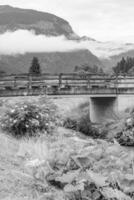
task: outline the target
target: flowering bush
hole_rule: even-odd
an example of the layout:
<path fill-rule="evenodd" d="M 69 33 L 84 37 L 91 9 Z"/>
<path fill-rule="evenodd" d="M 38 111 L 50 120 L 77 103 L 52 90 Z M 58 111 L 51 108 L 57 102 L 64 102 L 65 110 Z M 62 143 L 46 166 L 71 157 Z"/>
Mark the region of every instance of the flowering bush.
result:
<path fill-rule="evenodd" d="M 5 114 L 2 118 L 1 121 L 1 125 L 2 129 L 7 131 L 11 133 L 13 135 L 17 137 L 26 136 L 36 136 L 39 131 L 43 131 L 46 133 L 50 133 L 57 123 L 58 121 L 58 116 L 56 111 L 57 109 L 55 105 L 48 100 L 47 99 L 44 103 L 38 102 L 24 102 L 18 103 L 15 105 L 8 105 L 8 108 Z"/>

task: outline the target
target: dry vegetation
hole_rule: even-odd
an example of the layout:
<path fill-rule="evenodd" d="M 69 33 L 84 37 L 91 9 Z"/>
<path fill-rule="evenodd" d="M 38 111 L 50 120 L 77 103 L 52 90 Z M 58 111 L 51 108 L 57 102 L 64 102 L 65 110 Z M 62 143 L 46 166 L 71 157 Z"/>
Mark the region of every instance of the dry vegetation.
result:
<path fill-rule="evenodd" d="M 75 131 L 59 127 L 60 128 L 55 129 L 51 135 L 47 134 L 40 135 L 37 137 L 17 139 L 8 135 L 1 131 L 0 138 L 0 199 L 5 200 L 84 200 L 134 200 L 134 157 L 133 148 L 122 147 L 119 143 L 115 141 L 111 143 L 104 140 L 97 139 L 95 140 L 88 137 L 83 137 Z M 6 103 L 1 101 L 1 114 L 4 113 Z M 8 100 L 8 104 L 9 104 L 15 101 L 13 100 Z M 24 101 L 24 99 L 20 100 Z"/>

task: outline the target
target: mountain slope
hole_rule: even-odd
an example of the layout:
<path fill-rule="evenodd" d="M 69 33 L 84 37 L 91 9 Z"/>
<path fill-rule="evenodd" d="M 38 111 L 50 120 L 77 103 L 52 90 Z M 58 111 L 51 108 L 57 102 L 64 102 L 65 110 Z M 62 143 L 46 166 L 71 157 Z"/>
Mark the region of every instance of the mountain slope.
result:
<path fill-rule="evenodd" d="M 118 61 L 119 62 L 122 58 L 123 56 L 125 58 L 130 57 L 134 57 L 134 49 L 128 51 L 115 55 L 112 56 L 107 59 L 103 59 L 101 60 L 104 66 L 107 66 L 105 67 L 110 69 L 107 69 L 111 71 L 112 67 L 115 67 Z"/>
<path fill-rule="evenodd" d="M 11 31 L 15 31 L 20 29 L 29 30 L 34 30 L 36 34 L 44 34 L 48 36 L 55 36 L 64 35 L 67 37 L 75 36 L 75 34 L 72 29 L 72 28 L 66 20 L 64 20 L 61 18 L 49 13 L 41 12 L 33 10 L 27 9 L 22 9 L 9 6 L 5 5 L 7 6 L 0 6 L 0 33 L 4 33 L 4 32 L 9 30 Z"/>
<path fill-rule="evenodd" d="M 95 65 L 102 67 L 102 65 L 98 58 L 91 53 L 87 50 L 79 50 L 81 51 L 66 52 L 58 53 L 60 52 L 50 53 L 28 53 L 24 55 L 8 56 L 1 56 L 0 65 L 1 71 L 5 71 L 7 73 L 27 73 L 29 68 L 30 67 L 33 56 L 37 56 L 39 60 L 42 70 L 42 72 L 54 73 L 58 73 L 62 72 L 66 73 L 73 72 L 74 69 L 76 65 L 88 64 L 88 65 L 92 67 Z"/>

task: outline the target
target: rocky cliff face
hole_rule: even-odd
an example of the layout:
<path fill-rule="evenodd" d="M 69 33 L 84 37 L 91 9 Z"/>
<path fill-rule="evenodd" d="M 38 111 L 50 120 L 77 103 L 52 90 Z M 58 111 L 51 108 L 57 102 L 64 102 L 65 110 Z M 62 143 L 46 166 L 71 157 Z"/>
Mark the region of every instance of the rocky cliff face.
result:
<path fill-rule="evenodd" d="M 67 37 L 77 37 L 73 31 L 72 28 L 69 23 L 65 20 L 61 18 L 49 13 L 41 12 L 33 10 L 16 8 L 9 6 L 0 6 L 0 33 L 4 33 L 6 31 L 15 31 L 19 29 L 30 30 L 34 30 L 36 34 L 43 34 L 49 36 L 57 36 L 64 35 Z"/>

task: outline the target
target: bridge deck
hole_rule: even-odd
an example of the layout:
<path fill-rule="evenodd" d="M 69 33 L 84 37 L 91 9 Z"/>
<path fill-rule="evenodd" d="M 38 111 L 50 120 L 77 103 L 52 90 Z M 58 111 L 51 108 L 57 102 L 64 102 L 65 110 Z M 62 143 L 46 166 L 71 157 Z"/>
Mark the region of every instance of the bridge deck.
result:
<path fill-rule="evenodd" d="M 114 89 L 110 90 L 99 90 L 101 89 L 96 90 L 92 90 L 84 91 L 85 90 L 69 91 L 70 90 L 66 91 L 45 91 L 45 92 L 41 90 L 37 89 L 33 89 L 29 90 L 25 89 L 18 90 L 20 89 L 15 90 L 15 89 L 13 90 L 0 90 L 0 97 L 4 97 L 19 96 L 34 96 L 41 95 L 45 94 L 49 96 L 81 96 L 99 97 L 116 97 L 118 95 L 134 95 L 134 89 L 132 90 L 118 90 L 118 91 Z"/>
<path fill-rule="evenodd" d="M 4 76 L 0 77 L 0 97 L 7 96 L 23 96 L 30 95 L 28 96 L 35 95 L 46 94 L 51 96 L 58 95 L 58 96 L 63 95 L 67 96 L 74 95 L 90 95 L 91 97 L 98 96 L 112 96 L 128 94 L 134 95 L 134 77 L 116 77 L 102 76 L 87 74 L 81 74 L 83 75 L 75 74 L 58 74 L 60 75 L 54 74 L 44 74 L 40 76 L 18 75 Z"/>

